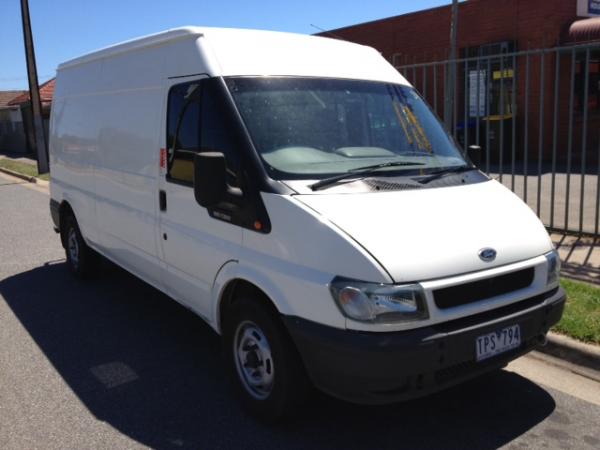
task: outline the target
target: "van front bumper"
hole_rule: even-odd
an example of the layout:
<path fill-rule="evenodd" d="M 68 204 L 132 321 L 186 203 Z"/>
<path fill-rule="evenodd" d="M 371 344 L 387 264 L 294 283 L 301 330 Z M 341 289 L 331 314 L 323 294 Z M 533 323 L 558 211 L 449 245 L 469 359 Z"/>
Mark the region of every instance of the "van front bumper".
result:
<path fill-rule="evenodd" d="M 300 353 L 308 373 L 315 385 L 320 389 L 334 396 L 351 402 L 367 404 L 382 404 L 405 400 L 433 393 L 492 370 L 502 367 L 512 360 L 532 350 L 542 342 L 550 327 L 560 320 L 565 305 L 565 294 L 561 287 L 548 292 L 501 308 L 435 325 L 406 331 L 373 333 L 337 329 L 292 316 L 284 316 L 284 321 Z M 519 323 L 521 331 L 521 346 L 477 363 L 475 353 L 476 337 Z"/>

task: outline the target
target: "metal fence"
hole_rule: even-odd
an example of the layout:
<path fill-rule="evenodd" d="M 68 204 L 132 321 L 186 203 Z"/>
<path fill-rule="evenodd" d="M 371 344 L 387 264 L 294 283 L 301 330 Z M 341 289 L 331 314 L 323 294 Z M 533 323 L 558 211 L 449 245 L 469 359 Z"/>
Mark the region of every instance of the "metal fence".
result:
<path fill-rule="evenodd" d="M 599 236 L 600 214 L 600 43 L 543 49 L 486 54 L 479 49 L 476 55 L 467 54 L 455 61 L 456 76 L 451 78 L 452 60 L 407 64 L 398 54 L 393 64 L 421 93 L 438 115 L 442 117 L 457 141 L 465 148 L 475 144 L 482 147 L 482 169 L 511 189 L 528 203 L 550 230 Z M 454 77 L 454 87 L 447 85 Z"/>

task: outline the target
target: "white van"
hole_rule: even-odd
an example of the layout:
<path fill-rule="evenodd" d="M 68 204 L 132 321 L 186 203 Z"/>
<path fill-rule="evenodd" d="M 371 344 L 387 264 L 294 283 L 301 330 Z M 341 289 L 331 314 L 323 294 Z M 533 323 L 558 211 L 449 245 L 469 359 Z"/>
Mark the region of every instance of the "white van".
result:
<path fill-rule="evenodd" d="M 226 365 L 243 405 L 259 416 L 274 419 L 294 409 L 311 384 L 334 396 L 354 402 L 374 404 L 393 402 L 430 393 L 500 367 L 542 343 L 549 328 L 561 318 L 565 296 L 558 283 L 560 263 L 544 226 L 520 198 L 478 170 L 458 147 L 414 88 L 375 49 L 333 39 L 273 32 L 188 27 L 169 31 L 119 44 L 67 62 L 59 66 L 51 120 L 51 214 L 66 251 L 68 268 L 78 277 L 91 274 L 98 253 L 118 264 L 200 315 L 223 339 Z"/>

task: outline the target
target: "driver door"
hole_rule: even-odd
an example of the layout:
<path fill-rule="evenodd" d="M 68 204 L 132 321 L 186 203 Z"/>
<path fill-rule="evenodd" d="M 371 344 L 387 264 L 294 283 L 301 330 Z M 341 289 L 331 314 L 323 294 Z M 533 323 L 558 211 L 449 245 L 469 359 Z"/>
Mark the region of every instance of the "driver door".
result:
<path fill-rule="evenodd" d="M 163 140 L 166 150 L 161 151 L 161 169 L 159 177 L 159 191 L 157 197 L 159 204 L 159 239 L 164 263 L 163 280 L 169 295 L 188 306 L 209 321 L 211 317 L 211 296 L 212 284 L 219 269 L 227 262 L 237 258 L 242 241 L 242 231 L 241 227 L 211 217 L 206 209 L 196 203 L 193 188 L 193 155 L 200 151 L 214 133 L 210 127 L 225 127 L 218 115 L 219 111 L 211 102 L 212 94 L 205 77 L 181 78 L 167 81 L 168 96 L 164 113 L 166 120 Z M 222 148 L 218 150 L 230 153 L 232 149 Z"/>

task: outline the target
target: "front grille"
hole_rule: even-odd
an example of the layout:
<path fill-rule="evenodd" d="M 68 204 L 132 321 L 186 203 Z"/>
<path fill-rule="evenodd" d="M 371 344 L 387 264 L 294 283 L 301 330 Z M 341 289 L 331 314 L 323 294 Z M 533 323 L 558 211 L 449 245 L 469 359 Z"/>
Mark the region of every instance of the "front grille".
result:
<path fill-rule="evenodd" d="M 449 287 L 436 290 L 433 293 L 435 303 L 438 308 L 444 309 L 471 303 L 501 295 L 525 288 L 531 285 L 533 281 L 536 270 L 533 267 L 521 270 L 464 284 Z"/>
<path fill-rule="evenodd" d="M 480 313 L 432 325 L 435 330 L 440 333 L 449 333 L 492 321 L 521 312 L 534 307 L 542 305 L 546 299 L 552 297 L 558 291 L 558 287 L 545 293 L 511 304 L 505 306 Z"/>

